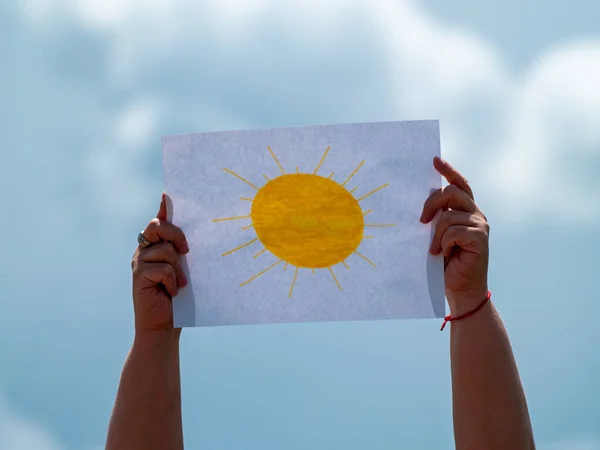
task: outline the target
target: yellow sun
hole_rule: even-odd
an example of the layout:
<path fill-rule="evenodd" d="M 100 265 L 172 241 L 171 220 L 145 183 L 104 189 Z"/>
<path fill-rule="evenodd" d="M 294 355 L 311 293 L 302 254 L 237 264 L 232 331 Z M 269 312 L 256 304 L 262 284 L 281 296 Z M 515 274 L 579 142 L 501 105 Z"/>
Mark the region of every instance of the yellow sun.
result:
<path fill-rule="evenodd" d="M 372 237 L 364 235 L 364 228 L 394 226 L 394 224 L 364 224 L 364 216 L 372 211 L 363 211 L 358 203 L 387 186 L 385 184 L 357 199 L 353 194 L 357 187 L 348 192 L 345 186 L 363 165 L 363 160 L 341 185 L 332 179 L 334 174 L 324 177 L 317 174 L 330 149 L 329 146 L 313 173 L 300 173 L 297 167 L 295 173 L 287 174 L 269 146 L 269 151 L 281 171 L 281 175 L 271 180 L 264 174 L 267 183 L 260 188 L 225 167 L 224 170 L 258 191 L 254 198 L 241 197 L 241 200 L 252 202 L 250 215 L 216 219 L 212 222 L 217 222 L 241 219 L 251 219 L 252 224 L 241 229 L 255 228 L 256 238 L 223 254 L 225 256 L 260 241 L 265 247 L 253 257 L 256 258 L 267 251 L 278 257 L 277 261 L 241 285 L 244 286 L 280 263 L 285 262 L 284 271 L 290 264 L 296 268 L 288 296 L 291 297 L 299 269 L 328 269 L 340 290 L 342 289 L 331 267 L 341 263 L 349 270 L 345 260 L 354 254 L 362 258 L 375 267 L 371 261 L 356 251 L 363 239 Z"/>

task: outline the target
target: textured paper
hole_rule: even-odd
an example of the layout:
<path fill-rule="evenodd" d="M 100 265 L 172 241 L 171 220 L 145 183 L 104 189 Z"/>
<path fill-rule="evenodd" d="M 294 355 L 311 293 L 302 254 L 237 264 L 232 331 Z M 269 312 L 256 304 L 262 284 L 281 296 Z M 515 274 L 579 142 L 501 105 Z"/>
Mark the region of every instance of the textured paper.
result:
<path fill-rule="evenodd" d="M 182 261 L 190 283 L 173 301 L 175 327 L 213 326 L 268 323 L 402 319 L 443 317 L 445 311 L 443 291 L 443 259 L 428 254 L 432 228 L 419 222 L 423 203 L 432 190 L 441 187 L 441 179 L 432 166 L 432 157 L 440 155 L 439 125 L 437 121 L 408 121 L 218 132 L 164 137 L 163 142 L 163 163 L 165 187 L 170 200 L 171 220 L 186 233 L 191 251 Z M 360 208 L 362 219 L 357 216 L 355 202 Z M 308 267 L 332 263 L 329 267 Z"/>

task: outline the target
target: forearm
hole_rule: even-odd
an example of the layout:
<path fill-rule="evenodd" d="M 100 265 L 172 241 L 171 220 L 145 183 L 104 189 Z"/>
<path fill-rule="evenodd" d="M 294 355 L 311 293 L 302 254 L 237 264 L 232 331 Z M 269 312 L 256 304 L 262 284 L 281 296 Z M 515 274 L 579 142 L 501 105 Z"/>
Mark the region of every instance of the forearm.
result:
<path fill-rule="evenodd" d="M 524 393 L 509 340 L 502 322 L 494 306 L 489 302 L 483 309 L 465 320 L 453 322 L 451 326 L 451 355 L 454 423 L 457 450 L 490 450 L 494 449 L 531 450 L 535 448 L 531 426 Z"/>
<path fill-rule="evenodd" d="M 109 427 L 106 450 L 178 450 L 183 449 L 179 360 L 179 331 L 151 332 L 135 338 L 134 343 L 125 363 Z"/>

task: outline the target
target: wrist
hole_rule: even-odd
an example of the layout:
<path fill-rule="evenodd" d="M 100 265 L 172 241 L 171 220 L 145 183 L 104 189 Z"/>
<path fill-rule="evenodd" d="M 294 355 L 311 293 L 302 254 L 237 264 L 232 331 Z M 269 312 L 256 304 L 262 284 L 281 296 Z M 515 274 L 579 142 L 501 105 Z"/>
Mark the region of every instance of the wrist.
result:
<path fill-rule="evenodd" d="M 136 331 L 134 339 L 133 348 L 144 352 L 148 351 L 163 350 L 169 351 L 170 350 L 178 350 L 180 338 L 181 329 L 172 329 L 170 330 L 138 331 Z"/>
<path fill-rule="evenodd" d="M 446 292 L 446 296 L 450 310 L 450 314 L 456 317 L 467 313 L 478 307 L 486 298 L 488 291 L 487 287 L 471 291 L 453 292 Z"/>

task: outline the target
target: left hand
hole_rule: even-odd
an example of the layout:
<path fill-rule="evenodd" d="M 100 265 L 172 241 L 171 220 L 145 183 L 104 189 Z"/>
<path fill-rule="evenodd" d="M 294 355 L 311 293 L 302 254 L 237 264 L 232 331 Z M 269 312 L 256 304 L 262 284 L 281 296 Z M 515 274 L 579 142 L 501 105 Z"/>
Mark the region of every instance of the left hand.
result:
<path fill-rule="evenodd" d="M 448 181 L 449 185 L 433 193 L 425 202 L 421 218 L 421 223 L 429 223 L 434 219 L 438 211 L 442 211 L 436 226 L 430 249 L 431 254 L 436 255 L 443 251 L 445 259 L 445 292 L 452 315 L 459 315 L 469 311 L 478 306 L 484 299 L 488 293 L 489 229 L 487 219 L 475 203 L 473 193 L 465 178 L 444 160 L 436 157 L 433 164 L 436 170 Z"/>
<path fill-rule="evenodd" d="M 151 332 L 158 331 L 173 331 L 172 297 L 177 295 L 179 289 L 188 284 L 180 264 L 180 256 L 186 254 L 189 250 L 187 241 L 182 230 L 169 222 L 167 218 L 166 197 L 163 193 L 157 217 L 151 220 L 143 232 L 144 237 L 151 245 L 143 248 L 138 245 L 132 260 L 132 285 L 136 332 L 138 336 L 147 335 Z"/>

